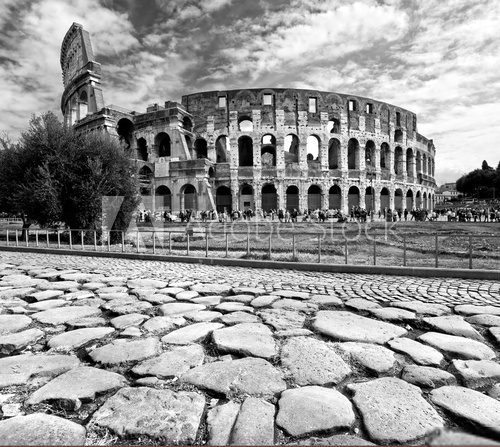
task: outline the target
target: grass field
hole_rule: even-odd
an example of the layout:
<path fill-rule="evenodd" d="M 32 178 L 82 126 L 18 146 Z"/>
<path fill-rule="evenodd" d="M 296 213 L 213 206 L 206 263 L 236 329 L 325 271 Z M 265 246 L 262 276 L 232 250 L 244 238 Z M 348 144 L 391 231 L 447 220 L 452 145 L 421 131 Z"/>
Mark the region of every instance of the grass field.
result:
<path fill-rule="evenodd" d="M 365 265 L 399 265 L 435 267 L 437 254 L 439 267 L 460 268 L 469 268 L 471 261 L 473 268 L 490 269 L 500 269 L 500 223 L 427 222 L 404 222 L 389 223 L 379 222 L 360 224 L 353 222 L 341 224 L 335 222 L 321 223 L 304 222 L 289 224 L 274 222 L 239 222 L 226 224 L 214 223 L 167 224 L 157 223 L 153 226 L 140 226 L 139 252 L 152 252 L 154 243 L 155 253 L 183 255 L 206 256 L 208 238 L 208 255 L 212 257 L 243 257 L 253 259 L 271 259 L 275 260 Z M 97 250 L 128 251 L 137 251 L 137 232 L 131 231 L 124 238 L 124 245 L 118 244 L 109 246 L 98 243 Z M 81 233 L 73 230 L 72 235 L 73 248 L 81 249 Z M 85 249 L 93 251 L 93 235 L 85 232 Z M 46 246 L 46 231 L 41 229 L 38 236 L 39 246 Z M 68 232 L 60 234 L 61 246 L 67 248 L 69 241 Z M 36 245 L 36 227 L 30 231 L 29 246 Z M 57 234 L 49 231 L 49 244 L 54 247 L 57 243 Z M 20 226 L 10 225 L 10 245 L 15 242 L 12 230 Z M 0 233 L 0 243 L 5 244 L 6 226 Z"/>

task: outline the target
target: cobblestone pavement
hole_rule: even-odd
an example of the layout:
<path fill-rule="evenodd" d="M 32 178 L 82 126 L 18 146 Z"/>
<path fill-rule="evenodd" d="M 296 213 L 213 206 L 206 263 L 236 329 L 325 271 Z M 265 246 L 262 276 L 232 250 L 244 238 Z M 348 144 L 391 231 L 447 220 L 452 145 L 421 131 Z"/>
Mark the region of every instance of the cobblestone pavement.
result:
<path fill-rule="evenodd" d="M 0 261 L 52 268 L 70 268 L 85 272 L 92 272 L 132 277 L 148 277 L 166 280 L 182 279 L 227 284 L 237 287 L 241 286 L 262 287 L 267 291 L 292 289 L 324 294 L 334 294 L 343 299 L 358 297 L 383 302 L 415 300 L 426 302 L 449 304 L 485 304 L 500 305 L 500 282 L 496 281 L 410 277 L 362 274 L 327 273 L 264 269 L 250 269 L 238 267 L 213 266 L 198 264 L 182 264 L 170 262 L 84 257 L 29 253 L 0 252 Z"/>
<path fill-rule="evenodd" d="M 286 271 L 24 253 L 0 253 L 0 445 L 21 444 L 81 445 L 86 444 L 335 445 L 414 444 L 500 444 L 500 308 L 499 282 L 485 281 Z"/>

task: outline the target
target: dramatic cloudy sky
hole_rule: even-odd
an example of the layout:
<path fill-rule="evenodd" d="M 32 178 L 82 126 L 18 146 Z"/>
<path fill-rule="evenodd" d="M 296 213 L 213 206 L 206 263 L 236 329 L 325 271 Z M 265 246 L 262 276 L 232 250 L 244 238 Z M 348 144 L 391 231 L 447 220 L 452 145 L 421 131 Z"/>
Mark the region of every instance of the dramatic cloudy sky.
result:
<path fill-rule="evenodd" d="M 0 0 L 0 128 L 16 138 L 32 114 L 51 110 L 58 111 L 62 85 L 59 57 L 60 44 L 65 33 L 74 20 L 90 31 L 97 60 L 102 63 L 105 102 L 141 111 L 150 103 L 179 100 L 182 94 L 208 89 L 276 86 L 317 89 L 353 93 L 397 104 L 419 114 L 419 132 L 434 139 L 438 152 L 436 166 L 438 183 L 455 180 L 459 175 L 481 164 L 483 159 L 496 166 L 500 157 L 500 1 L 495 0 Z"/>

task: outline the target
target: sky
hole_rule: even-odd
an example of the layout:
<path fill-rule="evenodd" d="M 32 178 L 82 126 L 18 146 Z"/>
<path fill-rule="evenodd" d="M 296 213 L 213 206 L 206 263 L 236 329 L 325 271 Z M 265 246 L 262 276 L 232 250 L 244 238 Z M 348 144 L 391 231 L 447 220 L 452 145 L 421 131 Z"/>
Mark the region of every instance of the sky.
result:
<path fill-rule="evenodd" d="M 419 133 L 434 140 L 436 148 L 436 179 L 438 184 L 455 180 L 463 174 L 481 165 L 483 159 L 495 168 L 500 159 L 500 2 L 495 0 L 78 0 L 0 0 L 0 132 L 7 132 L 14 141 L 33 115 L 52 110 L 60 116 L 60 99 L 63 89 L 59 54 L 63 37 L 73 22 L 80 23 L 90 32 L 96 60 L 102 64 L 104 102 L 142 112 L 150 104 L 180 99 L 183 94 L 206 90 L 271 87 L 307 88 L 365 96 L 397 105 L 417 113 Z"/>

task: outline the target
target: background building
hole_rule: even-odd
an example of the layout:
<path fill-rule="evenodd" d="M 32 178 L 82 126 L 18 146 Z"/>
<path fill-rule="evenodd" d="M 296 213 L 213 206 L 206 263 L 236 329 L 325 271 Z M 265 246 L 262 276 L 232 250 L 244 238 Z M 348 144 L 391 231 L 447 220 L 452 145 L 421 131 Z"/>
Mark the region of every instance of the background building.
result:
<path fill-rule="evenodd" d="M 433 142 L 417 132 L 417 115 L 399 107 L 359 96 L 311 90 L 271 88 L 203 92 L 183 96 L 181 103 L 169 101 L 149 106 L 145 113 L 129 111 L 116 106 L 104 106 L 101 84 L 101 67 L 94 59 L 89 35 L 80 24 L 73 24 L 63 40 L 61 52 L 61 64 L 65 89 L 61 104 L 65 123 L 83 131 L 104 130 L 120 139 L 124 148 L 136 162 L 143 195 L 151 198 L 150 207 L 159 210 L 221 210 L 322 209 L 339 209 L 346 213 L 355 206 L 376 211 L 387 208 L 400 210 L 417 208 L 432 209 L 435 201 L 435 148 Z"/>

